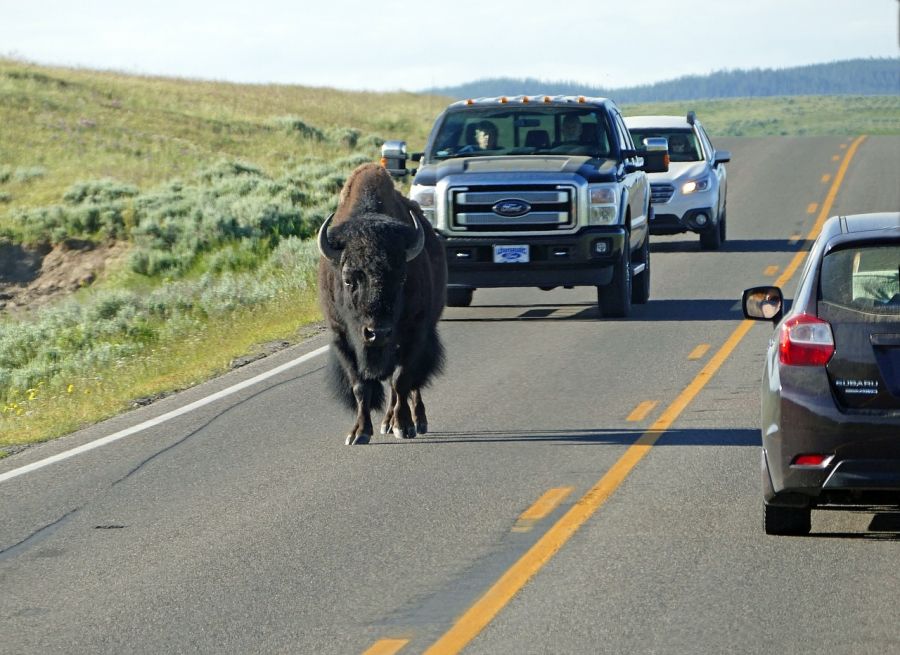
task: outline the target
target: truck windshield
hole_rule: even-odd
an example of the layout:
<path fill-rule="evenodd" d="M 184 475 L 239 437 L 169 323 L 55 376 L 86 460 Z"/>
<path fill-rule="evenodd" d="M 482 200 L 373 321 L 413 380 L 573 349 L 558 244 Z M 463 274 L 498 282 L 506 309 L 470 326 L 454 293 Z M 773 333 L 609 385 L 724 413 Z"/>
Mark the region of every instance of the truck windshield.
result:
<path fill-rule="evenodd" d="M 641 148 L 646 137 L 664 137 L 668 140 L 670 160 L 672 162 L 690 162 L 701 161 L 703 157 L 702 150 L 695 134 L 691 129 L 634 128 L 629 130 L 636 147 Z"/>
<path fill-rule="evenodd" d="M 494 107 L 487 109 L 465 109 L 447 113 L 436 134 L 426 158 L 431 161 L 461 157 L 519 155 L 575 155 L 602 158 L 611 156 L 609 130 L 602 111 L 590 108 L 548 107 Z"/>

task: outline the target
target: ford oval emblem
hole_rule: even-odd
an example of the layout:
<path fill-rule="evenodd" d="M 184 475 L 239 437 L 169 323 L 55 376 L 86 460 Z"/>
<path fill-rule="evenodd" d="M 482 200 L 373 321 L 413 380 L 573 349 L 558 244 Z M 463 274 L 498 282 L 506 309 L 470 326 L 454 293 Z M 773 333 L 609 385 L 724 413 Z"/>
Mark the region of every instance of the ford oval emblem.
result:
<path fill-rule="evenodd" d="M 531 205 L 524 201 L 516 199 L 504 199 L 494 204 L 492 208 L 493 212 L 501 216 L 508 217 L 518 217 L 528 213 L 531 209 Z"/>

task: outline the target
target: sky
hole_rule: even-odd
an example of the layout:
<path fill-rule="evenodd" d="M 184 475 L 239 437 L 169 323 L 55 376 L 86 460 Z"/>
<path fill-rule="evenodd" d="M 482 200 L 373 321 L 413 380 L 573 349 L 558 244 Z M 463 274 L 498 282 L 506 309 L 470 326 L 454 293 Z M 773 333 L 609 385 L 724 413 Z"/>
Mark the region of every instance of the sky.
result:
<path fill-rule="evenodd" d="M 314 2 L 271 0 L 143 0 L 0 0 L 0 55 L 45 64 L 221 81 L 290 84 L 376 91 L 419 90 L 463 83 L 490 77 L 531 77 L 547 81 L 573 81 L 611 89 L 727 69 L 778 68 L 863 57 L 898 57 L 898 0 L 460 0 L 437 2 L 430 0 L 325 0 Z"/>

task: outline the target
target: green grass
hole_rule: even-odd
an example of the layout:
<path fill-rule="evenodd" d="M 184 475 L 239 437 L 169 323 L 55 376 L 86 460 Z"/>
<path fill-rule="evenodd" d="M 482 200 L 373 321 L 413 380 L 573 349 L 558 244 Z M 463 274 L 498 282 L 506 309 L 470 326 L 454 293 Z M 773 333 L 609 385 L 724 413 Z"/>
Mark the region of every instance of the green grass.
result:
<path fill-rule="evenodd" d="M 134 399 L 184 388 L 226 370 L 231 359 L 275 338 L 299 341 L 302 327 L 320 320 L 314 289 L 316 250 L 307 239 L 334 206 L 346 175 L 359 163 L 376 159 L 383 139 L 407 139 L 411 150 L 421 150 L 434 119 L 450 100 L 407 93 L 359 93 L 296 86 L 250 85 L 132 76 L 108 72 L 46 67 L 0 58 L 0 239 L 25 244 L 56 243 L 73 238 L 126 243 L 128 252 L 101 279 L 64 302 L 17 316 L 0 314 L 0 458 L 11 447 L 52 438 L 130 408 Z M 624 106 L 625 114 L 681 114 L 693 108 L 714 136 L 900 134 L 900 96 L 744 99 Z"/>

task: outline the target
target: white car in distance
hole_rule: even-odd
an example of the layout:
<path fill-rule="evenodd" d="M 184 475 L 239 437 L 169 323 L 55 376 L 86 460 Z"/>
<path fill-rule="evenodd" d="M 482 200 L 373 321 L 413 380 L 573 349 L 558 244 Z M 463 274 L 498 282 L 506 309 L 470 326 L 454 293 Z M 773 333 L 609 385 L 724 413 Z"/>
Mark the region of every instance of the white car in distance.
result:
<path fill-rule="evenodd" d="M 714 148 L 704 128 L 693 112 L 688 112 L 686 116 L 632 116 L 624 119 L 636 145 L 640 147 L 646 138 L 663 137 L 668 140 L 670 163 L 668 172 L 649 174 L 655 216 L 650 224 L 650 234 L 669 235 L 690 231 L 699 234 L 701 248 L 705 250 L 717 250 L 726 239 L 727 183 L 726 162 L 730 161 L 730 152 Z"/>

